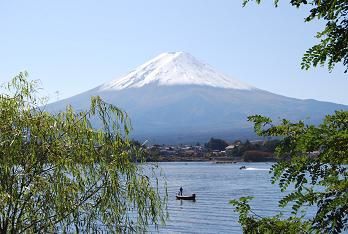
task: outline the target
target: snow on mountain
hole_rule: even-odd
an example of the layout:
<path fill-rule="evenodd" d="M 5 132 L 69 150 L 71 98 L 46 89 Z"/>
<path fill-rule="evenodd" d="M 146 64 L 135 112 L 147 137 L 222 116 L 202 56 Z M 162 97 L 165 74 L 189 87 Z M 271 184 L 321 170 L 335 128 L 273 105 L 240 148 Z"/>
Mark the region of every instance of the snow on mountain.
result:
<path fill-rule="evenodd" d="M 167 53 L 163 53 L 132 71 L 123 77 L 104 84 L 98 88 L 100 91 L 115 90 L 119 90 L 127 88 L 139 88 L 147 85 L 154 84 L 160 86 L 185 85 L 194 85 L 209 86 L 217 88 L 248 90 L 253 89 L 253 87 L 236 79 L 233 79 L 225 75 L 214 70 L 213 68 L 206 64 L 202 63 L 188 53 L 182 52 L 171 52 Z"/>
<path fill-rule="evenodd" d="M 89 108 L 91 96 L 100 96 L 103 100 L 116 106 L 127 112 L 131 119 L 133 128 L 132 135 L 135 139 L 143 140 L 147 139 L 152 143 L 171 143 L 206 142 L 211 137 L 220 137 L 226 139 L 241 139 L 249 138 L 253 134 L 252 125 L 247 120 L 247 116 L 258 114 L 270 117 L 276 121 L 283 118 L 295 121 L 300 120 L 316 124 L 322 121 L 324 116 L 340 109 L 348 110 L 348 106 L 312 100 L 302 100 L 279 95 L 258 89 L 217 72 L 209 66 L 200 62 L 188 53 L 180 52 L 162 54 L 137 68 L 124 77 L 104 84 L 93 89 L 67 99 L 48 105 L 45 110 L 55 112 L 64 110 L 67 105 L 71 105 L 78 110 L 85 110 Z"/>

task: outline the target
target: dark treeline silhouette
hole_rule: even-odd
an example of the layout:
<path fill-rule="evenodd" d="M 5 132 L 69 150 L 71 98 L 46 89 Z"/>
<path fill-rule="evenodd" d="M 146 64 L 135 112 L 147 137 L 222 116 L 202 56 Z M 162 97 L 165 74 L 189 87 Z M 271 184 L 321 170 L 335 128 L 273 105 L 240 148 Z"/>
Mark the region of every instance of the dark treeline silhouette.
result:
<path fill-rule="evenodd" d="M 205 144 L 205 147 L 208 149 L 213 150 L 217 150 L 221 151 L 225 150 L 225 149 L 229 144 L 225 141 L 221 139 L 219 139 L 211 138 L 208 143 Z"/>

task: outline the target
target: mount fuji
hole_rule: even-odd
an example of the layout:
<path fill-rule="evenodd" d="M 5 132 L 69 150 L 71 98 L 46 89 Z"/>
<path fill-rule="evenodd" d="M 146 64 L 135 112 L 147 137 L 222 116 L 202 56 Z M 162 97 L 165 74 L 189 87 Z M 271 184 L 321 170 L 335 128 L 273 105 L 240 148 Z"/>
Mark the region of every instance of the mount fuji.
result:
<path fill-rule="evenodd" d="M 251 124 L 247 122 L 247 116 L 255 114 L 265 115 L 274 119 L 285 118 L 292 120 L 305 120 L 315 124 L 320 122 L 325 115 L 341 109 L 347 110 L 348 106 L 326 102 L 322 102 L 314 100 L 302 100 L 274 94 L 257 88 L 238 80 L 225 75 L 217 71 L 210 66 L 199 61 L 190 54 L 183 52 L 171 52 L 161 54 L 133 70 L 125 76 L 103 84 L 95 88 L 75 96 L 47 105 L 46 110 L 54 112 L 64 110 L 67 105 L 71 105 L 77 109 L 85 109 L 89 107 L 90 97 L 98 95 L 107 102 L 115 105 L 126 111 L 131 118 L 133 129 L 132 137 L 139 140 L 149 139 L 151 143 L 184 143 L 205 142 L 211 137 L 220 137 L 226 139 L 242 139 L 254 137 Z"/>

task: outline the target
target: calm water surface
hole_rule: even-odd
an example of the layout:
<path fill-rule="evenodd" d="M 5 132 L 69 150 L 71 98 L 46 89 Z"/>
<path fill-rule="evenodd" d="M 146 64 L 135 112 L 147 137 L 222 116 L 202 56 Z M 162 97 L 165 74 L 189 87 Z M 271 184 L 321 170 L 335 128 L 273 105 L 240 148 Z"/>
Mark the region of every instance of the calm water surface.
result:
<path fill-rule="evenodd" d="M 168 185 L 168 205 L 169 219 L 166 223 L 166 225 L 159 228 L 159 233 L 241 233 L 241 229 L 238 223 L 238 216 L 233 210 L 233 206 L 229 204 L 229 200 L 245 196 L 256 196 L 251 204 L 257 214 L 264 216 L 273 215 L 278 209 L 278 201 L 282 195 L 277 185 L 271 185 L 270 180 L 271 176 L 268 171 L 272 163 L 248 163 L 226 164 L 216 164 L 211 162 L 197 163 L 196 162 L 188 163 L 178 162 L 172 163 L 160 163 L 159 165 L 165 173 Z M 188 201 L 180 201 L 176 200 L 175 196 L 181 185 L 184 190 L 184 194 L 196 193 L 196 202 Z M 245 170 L 238 169 L 244 165 L 248 168 Z"/>

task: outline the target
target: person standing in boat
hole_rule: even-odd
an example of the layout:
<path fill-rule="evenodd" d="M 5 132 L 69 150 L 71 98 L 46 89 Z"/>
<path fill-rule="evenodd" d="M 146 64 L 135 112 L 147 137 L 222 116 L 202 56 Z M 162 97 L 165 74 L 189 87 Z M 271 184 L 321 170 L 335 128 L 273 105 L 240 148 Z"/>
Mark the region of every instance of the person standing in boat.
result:
<path fill-rule="evenodd" d="M 183 193 L 183 188 L 181 186 L 179 190 L 179 195 L 181 195 L 182 197 Z"/>

